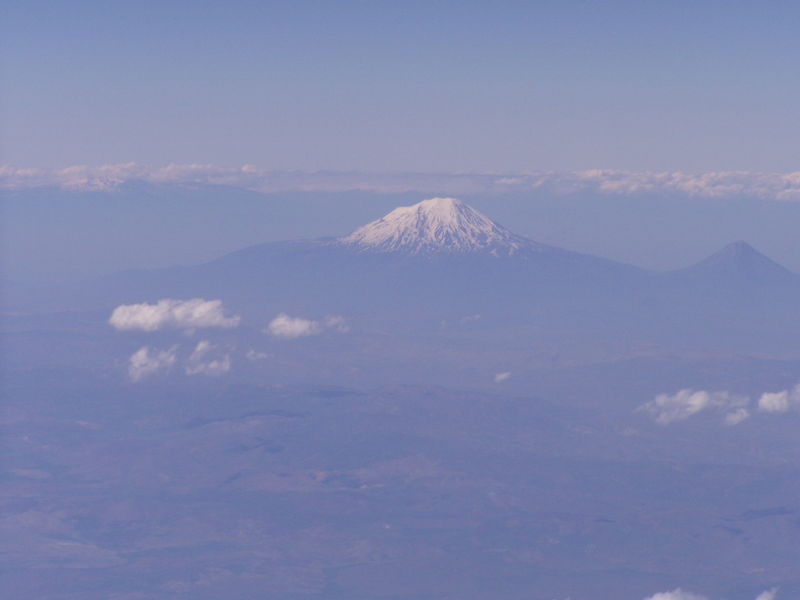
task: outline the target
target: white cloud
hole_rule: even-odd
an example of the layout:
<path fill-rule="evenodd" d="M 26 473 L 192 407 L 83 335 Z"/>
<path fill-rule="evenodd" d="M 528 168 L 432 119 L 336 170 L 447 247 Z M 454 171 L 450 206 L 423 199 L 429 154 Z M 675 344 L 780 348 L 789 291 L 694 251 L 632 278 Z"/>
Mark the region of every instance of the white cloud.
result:
<path fill-rule="evenodd" d="M 726 414 L 724 420 L 724 424 L 730 426 L 734 426 L 746 420 L 750 417 L 750 411 L 746 408 L 740 407 Z"/>
<path fill-rule="evenodd" d="M 497 373 L 494 378 L 494 383 L 499 383 L 503 382 L 507 380 L 511 377 L 511 372 L 503 372 L 501 373 Z"/>
<path fill-rule="evenodd" d="M 131 381 L 137 382 L 161 371 L 167 371 L 173 366 L 176 361 L 176 346 L 166 350 L 151 350 L 148 346 L 144 346 L 130 356 L 129 361 L 128 374 Z"/>
<path fill-rule="evenodd" d="M 343 333 L 347 333 L 350 329 L 343 316 L 329 315 L 324 318 L 323 323 L 324 328 L 329 329 L 333 329 L 338 332 Z"/>
<path fill-rule="evenodd" d="M 760 411 L 770 413 L 781 413 L 789 411 L 792 407 L 796 406 L 800 407 L 800 383 L 793 388 L 777 392 L 768 392 L 761 395 L 758 401 L 758 407 Z"/>
<path fill-rule="evenodd" d="M 199 374 L 213 376 L 217 376 L 228 372 L 231 367 L 231 359 L 227 353 L 223 356 L 211 359 L 207 359 L 209 353 L 213 351 L 216 347 L 207 340 L 203 340 L 198 343 L 189 359 L 185 369 L 185 373 L 190 376 Z"/>
<path fill-rule="evenodd" d="M 224 357 L 204 362 L 199 362 L 185 366 L 185 373 L 190 376 L 201 374 L 211 376 L 218 376 L 228 372 L 231 367 L 231 360 L 229 355 L 225 355 Z"/>
<path fill-rule="evenodd" d="M 775 600 L 778 592 L 778 588 L 772 588 L 772 589 L 764 591 L 757 596 L 756 600 Z"/>
<path fill-rule="evenodd" d="M 230 168 L 207 164 L 171 164 L 160 167 L 126 163 L 114 165 L 93 166 L 78 165 L 60 169 L 18 168 L 0 164 L 0 189 L 16 189 L 51 186 L 80 190 L 112 190 L 129 181 L 141 181 L 156 183 L 226 185 L 264 192 L 299 191 L 347 191 L 443 193 L 452 195 L 512 191 L 543 190 L 558 196 L 590 191 L 606 195 L 661 194 L 708 198 L 749 197 L 787 201 L 800 201 L 800 172 L 776 173 L 738 171 L 721 171 L 701 173 L 661 172 L 643 172 L 601 169 L 566 172 L 493 173 L 378 173 L 271 171 L 250 165 Z"/>
<path fill-rule="evenodd" d="M 724 410 L 732 410 L 725 419 L 726 424 L 732 425 L 742 421 L 748 416 L 738 411 L 749 405 L 749 398 L 731 395 L 727 392 L 684 389 L 672 394 L 659 394 L 652 400 L 639 408 L 650 413 L 658 423 L 666 425 L 678 421 L 684 420 L 696 414 L 709 409 Z"/>
<path fill-rule="evenodd" d="M 349 327 L 343 317 L 333 315 L 325 317 L 321 322 L 319 321 L 297 317 L 291 317 L 285 313 L 281 313 L 268 324 L 265 332 L 273 336 L 288 339 L 317 335 L 328 329 L 343 333 L 349 331 Z"/>
<path fill-rule="evenodd" d="M 322 329 L 319 322 L 312 320 L 296 317 L 291 317 L 284 313 L 281 313 L 268 324 L 266 331 L 273 336 L 291 339 L 313 335 L 321 333 Z"/>
<path fill-rule="evenodd" d="M 195 298 L 188 300 L 163 299 L 154 304 L 143 303 L 139 304 L 121 305 L 115 308 L 109 319 L 109 323 L 119 330 L 133 330 L 154 331 L 167 328 L 180 329 L 189 329 L 215 327 L 222 328 L 237 327 L 240 321 L 240 316 L 225 316 L 222 301 L 218 300 L 207 301 L 201 298 Z"/>
<path fill-rule="evenodd" d="M 263 360 L 268 358 L 268 355 L 266 353 L 260 352 L 251 349 L 244 355 L 248 360 L 253 361 Z"/>
<path fill-rule="evenodd" d="M 677 589 L 670 591 L 657 593 L 645 599 L 646 600 L 709 600 L 704 596 L 700 595 L 677 588 Z"/>
<path fill-rule="evenodd" d="M 678 588 L 671 591 L 657 593 L 644 599 L 646 600 L 709 600 L 704 596 Z M 757 596 L 756 600 L 776 600 L 778 589 L 774 588 L 770 590 L 766 590 Z"/>
<path fill-rule="evenodd" d="M 667 424 L 686 419 L 703 411 L 712 410 L 726 413 L 723 419 L 724 425 L 735 426 L 752 417 L 750 397 L 736 395 L 723 391 L 711 391 L 684 389 L 674 394 L 659 394 L 652 400 L 639 407 L 640 410 L 650 413 L 658 423 Z M 761 413 L 784 413 L 794 408 L 800 409 L 800 383 L 793 388 L 781 391 L 762 393 L 755 404 Z"/>
<path fill-rule="evenodd" d="M 781 392 L 771 392 L 762 394 L 758 401 L 759 410 L 765 412 L 776 413 L 787 412 L 790 407 L 788 391 L 783 391 Z"/>

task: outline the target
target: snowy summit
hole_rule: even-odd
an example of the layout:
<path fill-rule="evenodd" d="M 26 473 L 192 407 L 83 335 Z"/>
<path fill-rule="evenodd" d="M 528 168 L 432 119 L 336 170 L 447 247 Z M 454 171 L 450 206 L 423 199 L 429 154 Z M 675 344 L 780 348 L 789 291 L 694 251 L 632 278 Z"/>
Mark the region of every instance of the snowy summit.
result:
<path fill-rule="evenodd" d="M 483 214 L 455 198 L 438 197 L 428 199 L 411 206 L 398 207 L 380 219 L 364 225 L 349 235 L 338 239 L 337 243 L 353 246 L 363 250 L 383 252 L 399 252 L 411 254 L 438 253 L 466 253 L 480 251 L 500 255 L 510 255 L 521 249 L 537 246 L 533 241 L 517 235 L 500 226 Z"/>

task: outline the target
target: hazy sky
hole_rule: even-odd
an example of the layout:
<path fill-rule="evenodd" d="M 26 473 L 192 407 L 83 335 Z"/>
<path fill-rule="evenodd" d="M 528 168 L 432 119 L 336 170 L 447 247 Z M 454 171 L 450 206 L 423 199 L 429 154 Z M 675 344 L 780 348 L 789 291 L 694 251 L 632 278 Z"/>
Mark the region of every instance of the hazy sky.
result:
<path fill-rule="evenodd" d="M 134 161 L 152 164 L 199 162 L 227 165 L 255 164 L 263 168 L 445 171 L 608 168 L 706 170 L 731 169 L 796 171 L 800 154 L 800 4 L 796 0 L 756 2 L 678 0 L 493 2 L 447 1 L 234 1 L 44 2 L 2 2 L 2 163 L 47 167 Z"/>

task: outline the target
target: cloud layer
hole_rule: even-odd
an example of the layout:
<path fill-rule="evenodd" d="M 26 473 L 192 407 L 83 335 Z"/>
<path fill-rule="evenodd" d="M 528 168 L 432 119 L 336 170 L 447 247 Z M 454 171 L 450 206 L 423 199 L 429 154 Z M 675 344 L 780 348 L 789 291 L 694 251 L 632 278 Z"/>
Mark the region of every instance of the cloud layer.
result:
<path fill-rule="evenodd" d="M 251 165 L 229 168 L 205 164 L 172 164 L 161 167 L 127 163 L 92 167 L 80 165 L 59 169 L 18 168 L 6 165 L 0 167 L 0 189 L 20 189 L 40 187 L 55 187 L 78 190 L 111 190 L 132 181 L 142 181 L 155 184 L 194 184 L 225 185 L 263 192 L 304 191 L 342 191 L 357 190 L 388 193 L 407 192 L 458 194 L 494 193 L 541 190 L 557 195 L 591 192 L 613 195 L 656 194 L 719 198 L 728 197 L 749 197 L 800 202 L 800 172 L 776 173 L 729 171 L 699 173 L 667 172 L 639 172 L 619 170 L 592 170 L 568 172 L 534 172 L 515 174 L 411 173 L 379 174 L 344 172 L 278 172 L 261 169 Z"/>
<path fill-rule="evenodd" d="M 239 326 L 240 316 L 225 316 L 222 301 L 218 300 L 207 301 L 201 298 L 186 300 L 163 299 L 154 304 L 143 303 L 139 304 L 121 305 L 114 309 L 108 322 L 118 330 L 139 330 L 151 332 L 163 329 L 189 329 L 214 327 L 219 328 L 229 328 Z"/>

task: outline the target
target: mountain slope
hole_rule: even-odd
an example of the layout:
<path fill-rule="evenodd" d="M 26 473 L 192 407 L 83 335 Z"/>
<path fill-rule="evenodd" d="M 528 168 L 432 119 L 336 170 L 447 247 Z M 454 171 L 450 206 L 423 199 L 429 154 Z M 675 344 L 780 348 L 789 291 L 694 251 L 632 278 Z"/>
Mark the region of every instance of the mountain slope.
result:
<path fill-rule="evenodd" d="M 736 242 L 728 245 L 692 266 L 660 275 L 647 295 L 646 304 L 650 306 L 652 317 L 666 323 L 683 323 L 684 327 L 675 329 L 683 338 L 726 337 L 733 343 L 744 343 L 771 332 L 773 341 L 781 339 L 788 340 L 797 335 L 800 313 L 800 277 L 757 251 L 745 242 Z"/>

